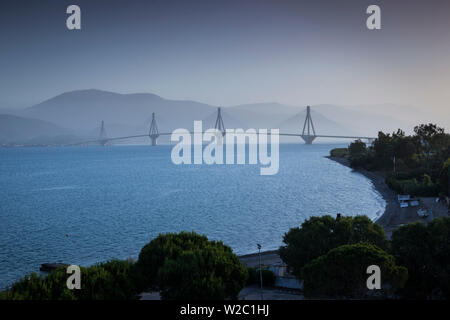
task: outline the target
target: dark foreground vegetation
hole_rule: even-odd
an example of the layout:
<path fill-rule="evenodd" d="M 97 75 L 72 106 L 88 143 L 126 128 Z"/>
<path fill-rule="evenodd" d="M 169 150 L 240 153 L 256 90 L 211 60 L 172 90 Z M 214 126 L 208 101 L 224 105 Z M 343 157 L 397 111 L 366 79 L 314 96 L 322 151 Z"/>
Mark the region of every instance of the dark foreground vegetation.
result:
<path fill-rule="evenodd" d="M 296 276 L 304 281 L 304 293 L 307 298 L 394 298 L 417 299 L 450 299 L 450 218 L 435 219 L 426 226 L 421 222 L 404 225 L 393 232 L 392 240 L 388 241 L 382 228 L 365 216 L 349 217 L 338 217 L 324 216 L 322 217 L 313 217 L 303 222 L 301 227 L 291 229 L 284 237 L 284 245 L 279 250 L 280 256 Z M 381 290 L 368 290 L 366 285 L 367 269 L 371 265 L 378 265 L 381 271 Z"/>
<path fill-rule="evenodd" d="M 68 290 L 66 282 L 69 275 L 66 272 L 66 268 L 60 268 L 52 272 L 47 277 L 33 273 L 12 285 L 7 291 L 0 293 L 0 299 L 13 300 L 102 300 L 106 299 L 115 300 L 127 300 L 134 299 L 138 296 L 135 288 L 134 265 L 132 261 L 111 260 L 107 262 L 88 267 L 81 267 L 82 282 L 81 289 Z"/>
<path fill-rule="evenodd" d="M 305 220 L 300 227 L 291 229 L 284 236 L 284 245 L 279 250 L 280 256 L 294 275 L 303 282 L 305 298 L 372 299 L 450 299 L 450 218 L 438 218 L 426 225 L 421 222 L 405 225 L 395 230 L 390 241 L 386 237 L 384 230 L 365 216 L 347 217 L 321 216 Z M 178 234 L 162 234 L 141 249 L 137 262 L 114 260 L 81 269 L 81 289 L 69 290 L 66 285 L 68 276 L 65 268 L 58 269 L 47 276 L 32 274 L 15 283 L 6 291 L 0 293 L 0 299 L 17 300 L 126 300 L 137 299 L 140 292 L 159 291 L 162 299 L 181 300 L 236 299 L 245 285 L 260 284 L 260 271 L 255 268 L 246 268 L 228 246 L 195 233 L 182 232 Z M 367 267 L 376 264 L 381 270 L 381 290 L 369 290 L 366 285 Z M 262 270 L 262 279 L 265 287 L 275 285 L 275 277 L 272 271 Z"/>
<path fill-rule="evenodd" d="M 210 241 L 205 237 L 192 232 L 182 232 L 178 234 L 168 234 L 160 235 L 142 248 L 137 262 L 114 260 L 81 269 L 81 289 L 69 290 L 66 285 L 67 277 L 66 268 L 58 269 L 45 277 L 34 273 L 13 284 L 7 291 L 0 293 L 0 299 L 17 300 L 125 300 L 138 299 L 138 294 L 144 291 L 160 291 L 162 299 L 194 300 L 221 299 L 235 299 L 246 283 L 248 276 L 248 271 L 229 247 L 220 242 Z"/>
<path fill-rule="evenodd" d="M 347 150 L 339 149 L 332 151 L 331 156 L 343 156 L 348 158 L 352 167 L 360 167 L 370 170 L 384 171 L 387 176 L 386 181 L 389 187 L 400 194 L 409 194 L 413 196 L 444 196 L 449 194 L 450 140 L 450 135 L 445 133 L 444 129 L 432 124 L 423 124 L 414 128 L 414 135 L 408 136 L 400 129 L 391 135 L 379 132 L 378 137 L 369 148 L 360 139 L 352 143 Z"/>
<path fill-rule="evenodd" d="M 142 248 L 136 266 L 136 270 L 140 283 L 139 291 L 153 288 L 160 291 L 162 299 L 193 300 L 222 299 L 236 299 L 246 282 L 248 275 L 246 269 L 230 248 L 221 242 L 209 241 L 206 236 L 201 236 L 195 233 L 180 232 L 182 233 L 160 235 Z"/>

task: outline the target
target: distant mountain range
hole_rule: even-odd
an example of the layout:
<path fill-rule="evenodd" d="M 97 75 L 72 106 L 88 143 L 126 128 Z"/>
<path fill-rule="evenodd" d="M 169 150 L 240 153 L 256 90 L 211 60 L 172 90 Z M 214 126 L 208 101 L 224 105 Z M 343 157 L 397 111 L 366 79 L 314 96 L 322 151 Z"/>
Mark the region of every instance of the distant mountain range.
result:
<path fill-rule="evenodd" d="M 204 120 L 204 127 L 213 127 L 218 106 L 185 100 L 171 100 L 149 93 L 123 94 L 92 89 L 67 92 L 25 109 L 0 109 L 0 143 L 16 142 L 26 143 L 42 141 L 73 141 L 77 139 L 97 138 L 101 121 L 105 121 L 107 134 L 111 137 L 129 135 L 144 134 L 148 132 L 152 113 L 155 112 L 160 132 L 170 132 L 177 128 L 192 128 L 194 120 Z M 357 106 L 347 107 L 332 105 L 312 105 L 312 116 L 317 134 L 376 136 L 379 130 L 391 132 L 400 127 L 409 133 L 413 126 L 421 122 L 430 122 L 426 115 L 410 108 L 391 105 L 373 106 Z M 275 103 L 256 103 L 223 108 L 223 118 L 226 128 L 280 128 L 280 132 L 299 133 L 302 129 L 306 114 L 305 107 L 291 106 Z"/>
<path fill-rule="evenodd" d="M 52 123 L 36 119 L 19 117 L 14 115 L 0 114 L 0 144 L 19 144 L 23 143 L 32 144 L 53 144 L 66 143 L 69 141 L 76 141 L 77 137 L 69 130 L 60 127 Z"/>

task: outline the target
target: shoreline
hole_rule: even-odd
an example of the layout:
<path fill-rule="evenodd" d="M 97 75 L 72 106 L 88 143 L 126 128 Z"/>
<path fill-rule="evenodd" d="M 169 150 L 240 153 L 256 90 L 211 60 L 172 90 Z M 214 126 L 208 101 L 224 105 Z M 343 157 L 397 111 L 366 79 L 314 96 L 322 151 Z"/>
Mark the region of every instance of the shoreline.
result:
<path fill-rule="evenodd" d="M 385 232 L 388 239 L 391 240 L 392 231 L 401 226 L 410 223 L 418 221 L 427 223 L 437 217 L 448 216 L 446 207 L 441 203 L 435 204 L 435 198 L 420 197 L 421 206 L 414 208 L 400 208 L 397 199 L 397 194 L 389 188 L 385 181 L 385 176 L 380 172 L 372 172 L 361 168 L 355 169 L 350 167 L 349 159 L 339 157 L 325 156 L 325 158 L 329 159 L 349 168 L 354 172 L 360 173 L 371 181 L 375 189 L 382 197 L 386 201 L 386 206 L 383 214 L 376 218 L 374 222 L 381 226 Z M 278 255 L 278 250 L 261 251 L 261 261 L 263 265 L 269 265 L 275 262 L 281 261 Z M 240 260 L 249 266 L 256 266 L 259 261 L 259 256 L 257 252 L 238 256 Z M 426 218 L 420 218 L 417 214 L 418 208 L 421 208 L 433 211 L 433 214 Z"/>
<path fill-rule="evenodd" d="M 329 159 L 347 167 L 351 169 L 352 171 L 357 172 L 363 175 L 371 181 L 377 191 L 382 197 L 386 201 L 386 206 L 384 211 L 382 215 L 377 218 L 374 222 L 380 225 L 385 231 L 389 240 L 393 230 L 403 224 L 399 221 L 393 218 L 400 216 L 401 214 L 400 208 L 397 202 L 396 193 L 390 189 L 387 185 L 385 181 L 385 177 L 380 173 L 375 172 L 371 172 L 361 168 L 357 169 L 351 168 L 349 160 L 341 157 L 325 156 Z"/>
<path fill-rule="evenodd" d="M 374 222 L 380 225 L 384 230 L 388 239 L 391 238 L 392 231 L 404 223 L 398 221 L 394 218 L 401 216 L 401 212 L 396 197 L 396 193 L 389 188 L 385 182 L 385 177 L 380 173 L 372 172 L 362 169 L 354 169 L 350 167 L 349 159 L 339 157 L 325 156 L 327 158 L 349 168 L 353 171 L 361 174 L 368 178 L 386 202 L 386 206 L 384 211 Z M 274 260 L 279 260 L 281 261 L 278 255 L 278 250 L 261 251 L 261 261 L 263 265 L 267 265 Z M 240 255 L 239 258 L 242 262 L 248 266 L 256 266 L 258 257 L 258 253 L 249 253 L 251 254 Z"/>
<path fill-rule="evenodd" d="M 447 211 L 448 210 L 443 203 L 436 203 L 434 197 L 419 197 L 420 201 L 419 207 L 400 208 L 397 198 L 396 192 L 390 189 L 385 181 L 385 175 L 381 172 L 374 171 L 374 172 L 360 168 L 356 169 L 350 167 L 349 159 L 340 157 L 327 156 L 325 157 L 349 168 L 354 172 L 360 173 L 370 180 L 375 188 L 380 194 L 386 202 L 385 212 L 374 221 L 385 230 L 387 238 L 391 239 L 392 231 L 401 226 L 409 223 L 419 221 L 427 223 L 437 217 L 448 216 Z M 422 218 L 418 216 L 417 211 L 419 209 L 431 210 L 432 214 L 426 218 Z"/>

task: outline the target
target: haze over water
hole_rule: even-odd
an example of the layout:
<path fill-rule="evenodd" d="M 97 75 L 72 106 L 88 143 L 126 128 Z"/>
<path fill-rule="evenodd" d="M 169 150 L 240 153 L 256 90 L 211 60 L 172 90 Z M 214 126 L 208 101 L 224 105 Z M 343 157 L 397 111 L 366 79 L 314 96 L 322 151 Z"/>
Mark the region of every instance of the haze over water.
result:
<path fill-rule="evenodd" d="M 260 165 L 205 165 L 175 166 L 170 159 L 171 146 L 72 147 L 68 148 L 0 148 L 0 288 L 5 286 L 33 271 L 38 272 L 41 263 L 54 262 L 87 265 L 113 258 L 137 257 L 142 246 L 161 233 L 193 230 L 231 246 L 236 254 L 256 252 L 256 243 L 261 243 L 263 250 L 277 249 L 282 243 L 283 234 L 310 216 L 341 213 L 345 215 L 365 214 L 374 219 L 384 211 L 385 202 L 367 178 L 339 164 L 324 158 L 335 145 L 317 144 L 310 146 L 299 144 L 280 145 L 280 162 L 278 175 L 260 176 Z"/>

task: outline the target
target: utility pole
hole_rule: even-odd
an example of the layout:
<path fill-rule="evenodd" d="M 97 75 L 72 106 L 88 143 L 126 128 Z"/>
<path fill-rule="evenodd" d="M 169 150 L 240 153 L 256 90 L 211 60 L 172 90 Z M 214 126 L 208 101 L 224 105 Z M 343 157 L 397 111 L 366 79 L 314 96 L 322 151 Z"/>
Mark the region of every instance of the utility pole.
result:
<path fill-rule="evenodd" d="M 261 245 L 258 243 L 257 245 L 259 253 L 259 265 L 260 281 L 260 286 L 261 300 L 263 300 L 263 283 L 262 276 L 261 259 Z"/>

